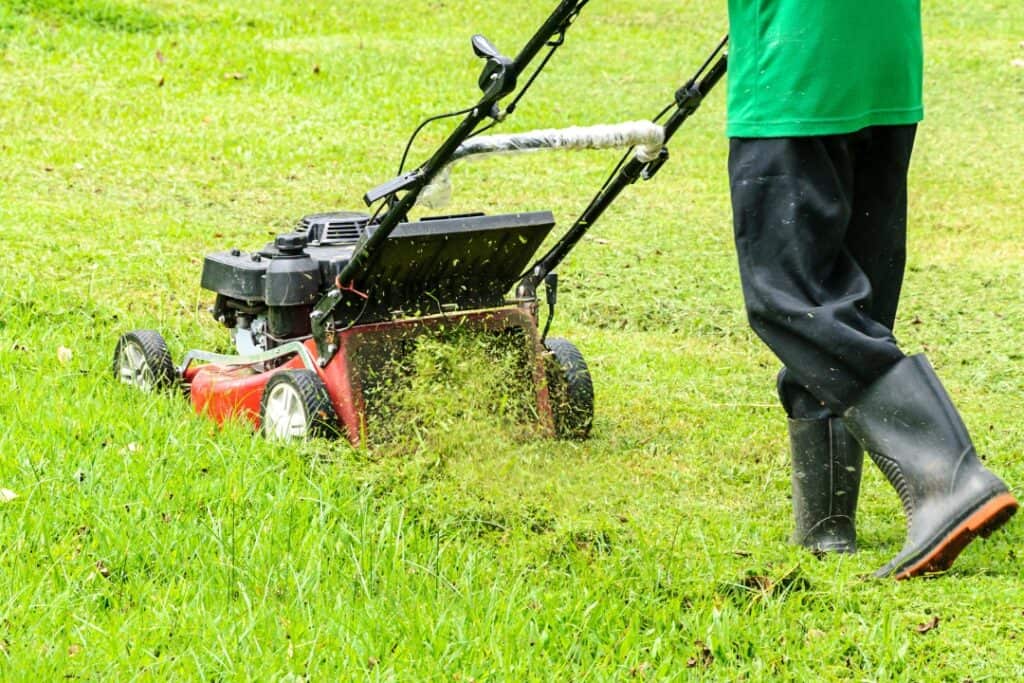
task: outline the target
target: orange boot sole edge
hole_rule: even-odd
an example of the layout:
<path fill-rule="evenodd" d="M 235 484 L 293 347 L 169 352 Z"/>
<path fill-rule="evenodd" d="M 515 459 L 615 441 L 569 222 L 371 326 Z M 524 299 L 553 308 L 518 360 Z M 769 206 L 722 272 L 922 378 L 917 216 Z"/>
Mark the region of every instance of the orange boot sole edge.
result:
<path fill-rule="evenodd" d="M 963 549 L 979 535 L 986 538 L 1005 524 L 1019 508 L 1019 503 L 1011 493 L 1004 493 L 996 496 L 988 501 L 953 530 L 925 556 L 908 567 L 896 574 L 895 578 L 900 581 L 925 574 L 945 571 L 949 569 Z"/>

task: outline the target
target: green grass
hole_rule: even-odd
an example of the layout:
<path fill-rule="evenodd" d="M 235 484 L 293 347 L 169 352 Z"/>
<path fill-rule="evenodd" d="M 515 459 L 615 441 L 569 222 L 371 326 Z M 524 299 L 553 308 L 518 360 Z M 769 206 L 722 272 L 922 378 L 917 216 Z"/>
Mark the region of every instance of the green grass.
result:
<path fill-rule="evenodd" d="M 897 498 L 874 469 L 867 473 L 859 522 L 862 552 L 851 558 L 816 559 L 789 546 L 788 469 L 783 415 L 773 399 L 774 360 L 746 328 L 734 263 L 726 182 L 723 92 L 716 93 L 673 146 L 674 160 L 654 182 L 633 187 L 561 269 L 564 284 L 554 331 L 579 343 L 598 384 L 595 431 L 586 444 L 523 440 L 511 429 L 479 432 L 479 413 L 450 413 L 473 393 L 472 371 L 420 404 L 424 429 L 381 452 L 322 442 L 287 448 L 263 441 L 240 424 L 217 428 L 174 398 L 141 396 L 111 381 L 108 362 L 119 333 L 136 328 L 161 329 L 177 356 L 190 347 L 225 347 L 228 335 L 204 312 L 211 296 L 198 288 L 201 257 L 212 249 L 258 246 L 307 212 L 357 207 L 363 191 L 392 174 L 405 137 L 422 117 L 472 102 L 479 64 L 469 52 L 468 35 L 483 31 L 506 51 L 514 51 L 555 2 L 365 2 L 9 0 L 0 7 L 0 483 L 19 497 L 0 504 L 0 678 L 8 680 L 821 680 L 1010 680 L 1024 677 L 1024 574 L 1015 554 L 1024 536 L 1021 524 L 967 550 L 949 576 L 901 584 L 864 578 L 897 551 L 904 535 Z M 1022 303 L 1024 135 L 1020 2 L 926 2 L 928 109 L 912 171 L 911 263 L 897 332 L 908 352 L 928 351 L 990 463 L 1013 484 L 1024 482 Z M 658 110 L 725 29 L 724 3 L 592 2 L 548 71 L 504 130 L 647 118 Z M 601 183 L 615 155 L 589 153 L 489 161 L 457 169 L 455 210 L 553 210 L 565 225 Z M 421 158 L 445 132 L 431 127 L 414 152 Z M 934 616 L 939 628 L 917 633 Z"/>

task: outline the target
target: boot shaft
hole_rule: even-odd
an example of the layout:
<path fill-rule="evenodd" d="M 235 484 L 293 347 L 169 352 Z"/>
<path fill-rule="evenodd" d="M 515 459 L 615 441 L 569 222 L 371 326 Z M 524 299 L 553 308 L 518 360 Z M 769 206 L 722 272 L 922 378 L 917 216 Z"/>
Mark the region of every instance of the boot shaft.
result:
<path fill-rule="evenodd" d="M 864 454 L 863 449 L 846 428 L 842 419 L 833 417 L 809 420 L 789 420 L 789 429 L 792 463 L 792 496 L 795 524 L 793 542 L 818 552 L 854 552 L 856 547 L 855 536 L 855 521 Z"/>
<path fill-rule="evenodd" d="M 977 456 L 970 436 L 959 414 L 927 359 L 921 354 L 900 362 L 865 392 L 844 416 L 850 431 L 864 446 L 899 495 L 908 519 L 908 527 L 914 529 L 913 519 L 922 507 L 938 497 L 969 497 L 972 493 L 983 498 L 991 491 L 1004 491 L 1005 487 L 999 479 L 986 470 Z"/>

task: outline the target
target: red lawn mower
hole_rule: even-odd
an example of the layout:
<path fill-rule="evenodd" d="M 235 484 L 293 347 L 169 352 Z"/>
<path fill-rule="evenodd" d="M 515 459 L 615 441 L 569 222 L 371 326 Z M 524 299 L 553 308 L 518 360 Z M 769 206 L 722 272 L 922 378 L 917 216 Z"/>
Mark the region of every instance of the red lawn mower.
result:
<path fill-rule="evenodd" d="M 208 255 L 204 262 L 201 285 L 216 294 L 211 314 L 231 331 L 237 356 L 192 350 L 175 366 L 162 337 L 153 330 L 132 331 L 119 338 L 112 365 L 116 378 L 144 390 L 182 386 L 198 412 L 219 421 L 247 418 L 268 437 L 281 439 L 345 436 L 355 445 L 368 435 L 366 396 L 368 385 L 384 366 L 414 348 L 418 339 L 456 329 L 509 338 L 520 350 L 534 393 L 541 431 L 562 438 L 587 438 L 593 419 L 594 395 L 590 372 L 579 349 L 566 340 L 547 336 L 557 299 L 557 266 L 628 184 L 652 178 L 668 158 L 667 142 L 726 72 L 725 40 L 654 121 L 487 136 L 479 134 L 507 118 L 559 47 L 572 23 L 589 0 L 563 0 L 515 59 L 504 56 L 482 35 L 472 37 L 473 50 L 486 62 L 479 80 L 483 98 L 467 109 L 427 119 L 410 139 L 397 177 L 365 194 L 364 201 L 375 213 L 338 212 L 307 215 L 294 230 L 254 253 L 233 249 Z M 595 148 L 629 148 L 603 187 L 565 235 L 542 258 L 533 258 L 556 222 L 549 211 L 487 216 L 479 213 L 408 220 L 408 213 L 417 203 L 437 207 L 447 199 L 452 163 L 475 156 L 552 149 Z M 402 172 L 409 148 L 423 126 L 442 117 L 464 117 L 429 160 L 410 172 Z M 549 311 L 544 329 L 540 330 L 538 289 L 543 283 Z M 547 53 L 517 93 L 517 84 L 531 62 L 544 49 Z M 511 103 L 503 107 L 500 101 L 515 93 Z"/>

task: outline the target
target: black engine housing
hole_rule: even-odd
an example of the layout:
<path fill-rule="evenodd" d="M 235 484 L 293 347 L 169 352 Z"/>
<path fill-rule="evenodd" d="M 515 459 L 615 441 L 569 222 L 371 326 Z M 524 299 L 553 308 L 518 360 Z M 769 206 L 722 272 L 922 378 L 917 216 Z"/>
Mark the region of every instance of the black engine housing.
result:
<path fill-rule="evenodd" d="M 367 297 L 358 322 L 369 323 L 400 317 L 501 306 L 509 290 L 518 280 L 555 223 L 552 214 L 546 211 L 488 216 L 481 214 L 429 218 L 401 224 L 391 233 L 364 279 L 349 284 Z M 212 315 L 230 328 L 252 330 L 257 345 L 267 348 L 287 340 L 306 337 L 311 333 L 309 314 L 320 297 L 330 290 L 362 240 L 376 230 L 365 213 L 339 212 L 307 215 L 294 232 L 282 235 L 259 251 L 250 253 L 235 249 L 206 256 L 200 286 L 218 294 Z"/>

